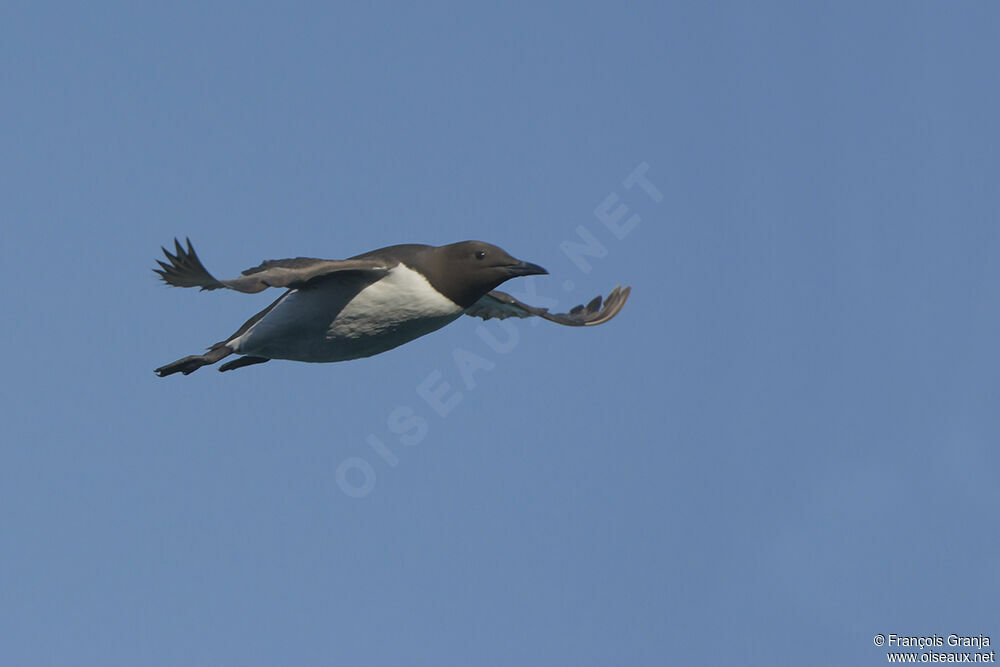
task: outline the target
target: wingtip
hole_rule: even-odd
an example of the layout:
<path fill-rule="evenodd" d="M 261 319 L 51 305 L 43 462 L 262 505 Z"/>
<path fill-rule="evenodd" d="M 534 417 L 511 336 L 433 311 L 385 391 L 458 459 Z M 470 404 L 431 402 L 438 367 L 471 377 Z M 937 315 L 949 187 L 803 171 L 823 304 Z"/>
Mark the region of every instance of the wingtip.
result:
<path fill-rule="evenodd" d="M 200 287 L 202 291 L 217 289 L 225 286 L 209 273 L 201 263 L 194 250 L 189 237 L 185 237 L 186 250 L 178 238 L 174 236 L 174 253 L 161 245 L 161 249 L 168 262 L 155 260 L 162 270 L 154 268 L 153 271 L 157 273 L 164 282 L 171 286 L 182 287 Z"/>
<path fill-rule="evenodd" d="M 584 326 L 595 326 L 606 323 L 617 316 L 624 306 L 628 298 L 631 287 L 629 286 L 623 288 L 619 284 L 611 291 L 603 301 L 603 310 L 600 306 L 600 297 L 596 297 L 587 305 L 586 309 L 588 313 L 599 315 L 592 320 L 584 322 Z"/>

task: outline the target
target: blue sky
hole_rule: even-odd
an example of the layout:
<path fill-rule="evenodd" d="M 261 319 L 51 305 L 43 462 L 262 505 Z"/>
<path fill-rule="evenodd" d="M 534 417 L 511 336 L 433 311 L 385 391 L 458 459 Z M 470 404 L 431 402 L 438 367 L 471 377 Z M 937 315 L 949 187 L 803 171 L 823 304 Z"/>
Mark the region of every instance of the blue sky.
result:
<path fill-rule="evenodd" d="M 582 3 L 492 8 L 461 3 L 338 5 L 331 3 L 11 3 L 0 8 L 0 188 L 5 319 L 4 443 L 0 449 L 0 663 L 15 665 L 441 665 L 880 664 L 874 634 L 1000 634 L 998 536 L 1000 274 L 999 9 L 991 3 Z M 305 255 L 340 258 L 394 243 L 486 239 L 552 273 L 507 284 L 510 291 L 567 309 L 621 283 L 634 286 L 631 301 L 616 321 L 586 331 L 523 321 L 507 329 L 466 318 L 412 344 L 369 360 L 327 365 L 274 362 L 233 372 L 155 378 L 151 369 L 223 339 L 272 297 L 167 289 L 151 273 L 159 248 L 189 235 L 209 268 L 224 278 L 267 258 Z M 584 271 L 564 250 L 582 234 L 603 249 Z M 417 392 L 425 381 L 459 400 L 444 417 Z M 618 236 L 594 214 L 620 206 L 638 223 Z M 392 430 L 402 417 L 422 424 L 414 444 Z M 360 494 L 358 469 L 336 474 L 362 459 L 374 476 Z M 638 168 L 661 197 L 627 179 Z M 455 356 L 479 367 L 464 378 Z"/>

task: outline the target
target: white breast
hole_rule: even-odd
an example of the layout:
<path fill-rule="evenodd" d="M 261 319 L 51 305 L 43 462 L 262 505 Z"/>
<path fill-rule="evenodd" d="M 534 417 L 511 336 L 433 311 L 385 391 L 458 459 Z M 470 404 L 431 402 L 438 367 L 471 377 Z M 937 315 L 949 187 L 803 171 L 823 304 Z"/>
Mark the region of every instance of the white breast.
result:
<path fill-rule="evenodd" d="M 460 316 L 465 310 L 436 291 L 420 273 L 400 263 L 379 280 L 369 284 L 359 284 L 356 279 L 331 280 L 320 286 L 304 290 L 292 290 L 246 333 L 228 344 L 239 353 L 273 358 L 320 362 L 352 359 L 380 353 L 438 329 Z"/>
<path fill-rule="evenodd" d="M 346 305 L 329 325 L 327 338 L 369 336 L 418 320 L 431 319 L 460 315 L 464 309 L 442 295 L 433 288 L 423 275 L 400 263 L 383 278 L 367 287 Z"/>

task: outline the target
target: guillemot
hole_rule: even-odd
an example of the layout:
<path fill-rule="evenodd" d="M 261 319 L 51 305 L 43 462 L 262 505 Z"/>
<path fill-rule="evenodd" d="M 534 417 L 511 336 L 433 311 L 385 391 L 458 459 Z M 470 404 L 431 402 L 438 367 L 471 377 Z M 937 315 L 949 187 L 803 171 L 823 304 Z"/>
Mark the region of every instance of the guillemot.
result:
<path fill-rule="evenodd" d="M 546 309 L 531 306 L 493 288 L 514 277 L 549 273 L 538 265 L 515 259 L 499 247 L 479 241 L 466 241 L 440 246 L 413 244 L 393 245 L 339 261 L 304 257 L 266 261 L 229 280 L 218 280 L 204 268 L 188 238 L 185 249 L 175 238 L 175 253 L 162 249 L 170 263 L 157 260 L 161 268 L 153 270 L 169 285 L 214 290 L 223 288 L 253 294 L 272 287 L 286 290 L 278 299 L 244 323 L 232 336 L 209 347 L 205 354 L 188 356 L 154 370 L 161 377 L 180 372 L 186 375 L 235 353 L 241 356 L 218 367 L 221 372 L 278 359 L 322 363 L 363 358 L 384 352 L 445 326 L 464 314 L 483 319 L 536 316 L 566 326 L 592 326 L 609 321 L 623 308 L 631 289 L 618 286 L 604 299 L 600 296 L 565 313 L 551 313 Z"/>

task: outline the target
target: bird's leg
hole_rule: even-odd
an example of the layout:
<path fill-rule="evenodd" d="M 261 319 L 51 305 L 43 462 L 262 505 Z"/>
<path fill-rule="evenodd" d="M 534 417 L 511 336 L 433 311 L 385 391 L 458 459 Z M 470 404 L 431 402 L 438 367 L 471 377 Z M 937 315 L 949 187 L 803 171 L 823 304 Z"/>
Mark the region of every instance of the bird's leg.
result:
<path fill-rule="evenodd" d="M 243 356 L 222 365 L 217 369 L 221 372 L 237 369 L 246 366 L 263 363 L 270 361 L 270 358 L 250 356 Z"/>
<path fill-rule="evenodd" d="M 204 365 L 212 364 L 233 353 L 224 343 L 217 343 L 210 348 L 209 351 L 201 355 L 194 355 L 183 358 L 158 368 L 154 372 L 160 377 L 164 377 L 179 372 L 188 375 Z"/>

